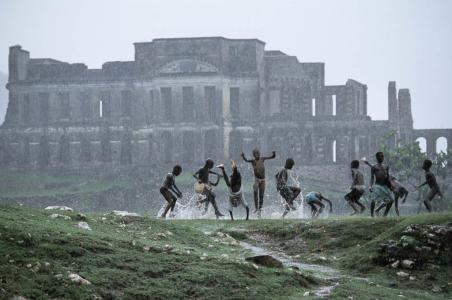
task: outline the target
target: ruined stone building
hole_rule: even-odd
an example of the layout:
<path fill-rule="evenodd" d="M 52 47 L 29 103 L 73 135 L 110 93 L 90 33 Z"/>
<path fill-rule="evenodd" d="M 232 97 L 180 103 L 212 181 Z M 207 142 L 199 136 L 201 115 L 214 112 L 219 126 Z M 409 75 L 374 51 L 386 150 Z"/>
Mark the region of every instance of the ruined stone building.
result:
<path fill-rule="evenodd" d="M 451 146 L 452 130 L 413 129 L 410 93 L 408 89 L 397 90 L 395 82 L 389 82 L 388 91 L 389 119 L 384 121 L 372 121 L 367 112 L 367 86 L 351 78 L 343 85 L 325 85 L 325 63 L 305 63 L 280 51 L 265 50 L 265 43 L 257 39 L 229 39 L 221 37 L 155 39 L 151 42 L 135 43 L 135 60 L 105 62 L 101 69 L 89 69 L 82 63 L 72 64 L 48 58 L 30 58 L 30 54 L 19 46 L 9 47 L 9 101 L 5 121 L 0 130 L 0 162 L 12 166 L 30 166 L 98 164 L 107 163 L 135 164 L 166 163 L 197 164 L 209 157 L 216 159 L 238 158 L 240 153 L 258 147 L 265 152 L 276 150 L 282 158 L 290 156 L 304 164 L 348 163 L 352 159 L 370 155 L 376 151 L 379 139 L 393 129 L 398 133 L 392 144 L 426 137 L 428 153 L 434 153 L 437 139 L 444 136 Z"/>

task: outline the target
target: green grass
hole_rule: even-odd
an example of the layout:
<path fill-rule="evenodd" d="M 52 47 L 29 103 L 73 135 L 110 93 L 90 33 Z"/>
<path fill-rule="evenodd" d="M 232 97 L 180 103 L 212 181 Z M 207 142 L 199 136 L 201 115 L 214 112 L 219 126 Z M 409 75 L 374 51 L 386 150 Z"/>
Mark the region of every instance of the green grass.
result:
<path fill-rule="evenodd" d="M 209 299 L 216 297 L 235 299 L 256 298 L 256 297 L 269 299 L 299 297 L 306 290 L 307 278 L 288 269 L 281 270 L 261 267 L 256 270 L 253 266 L 243 261 L 243 250 L 238 246 L 216 243 L 209 237 L 196 228 L 175 222 L 143 218 L 124 220 L 109 215 L 105 220 L 99 215 L 89 215 L 88 221 L 93 231 L 86 231 L 76 228 L 75 213 L 64 213 L 74 220 L 50 219 L 49 215 L 56 212 L 1 205 L 0 210 L 0 287 L 7 293 L 0 298 L 20 295 L 30 298 L 59 298 L 86 299 L 96 294 L 106 299 L 184 299 L 188 298 Z M 75 272 L 90 281 L 93 285 L 79 286 L 70 282 L 67 277 L 67 272 Z M 63 279 L 59 280 L 55 278 L 55 274 L 63 274 Z M 168 252 L 162 251 L 168 245 L 173 249 Z M 150 252 L 143 249 L 147 246 L 151 246 Z M 38 262 L 42 267 L 35 269 Z M 164 233 L 167 237 L 162 237 L 159 233 Z M 204 253 L 207 259 L 201 259 Z"/>
<path fill-rule="evenodd" d="M 313 220 L 252 220 L 248 221 L 208 220 L 161 220 L 150 218 L 122 218 L 109 215 L 87 215 L 92 231 L 77 229 L 76 213 L 40 210 L 18 206 L 0 205 L 0 298 L 9 298 L 16 294 L 32 299 L 60 298 L 71 299 L 92 299 L 94 294 L 107 299 L 314 299 L 312 292 L 320 285 L 332 284 L 319 279 L 314 281 L 310 272 L 297 273 L 289 269 L 255 268 L 243 260 L 249 253 L 236 244 L 223 244 L 214 240 L 218 231 L 231 233 L 235 238 L 252 240 L 255 235 L 267 236 L 269 247 L 278 247 L 299 261 L 326 265 L 338 269 L 344 277 L 337 280 L 338 284 L 331 295 L 330 299 L 401 299 L 400 294 L 407 299 L 451 299 L 452 292 L 451 266 L 442 266 L 437 270 L 413 270 L 408 272 L 417 278 L 413 281 L 398 279 L 395 269 L 378 266 L 373 263 L 377 245 L 390 239 L 397 239 L 408 224 L 442 224 L 452 220 L 452 213 L 421 215 L 397 218 L 375 218 L 353 217 Z M 76 285 L 67 278 L 68 272 L 75 272 L 90 281 L 92 285 Z M 59 213 L 71 216 L 72 220 L 49 219 L 51 213 Z M 444 290 L 440 293 L 432 293 L 432 285 L 439 285 Z M 54 277 L 58 274 L 62 274 L 62 280 Z M 310 291 L 310 296 L 302 296 L 306 291 Z M 364 276 L 366 280 L 356 279 Z"/>

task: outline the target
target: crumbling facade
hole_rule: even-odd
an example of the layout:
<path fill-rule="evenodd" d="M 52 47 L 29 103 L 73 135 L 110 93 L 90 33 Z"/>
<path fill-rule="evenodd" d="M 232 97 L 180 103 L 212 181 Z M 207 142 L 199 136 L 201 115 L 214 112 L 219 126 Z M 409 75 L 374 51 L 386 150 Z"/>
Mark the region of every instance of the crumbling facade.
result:
<path fill-rule="evenodd" d="M 130 164 L 179 163 L 186 165 L 203 162 L 208 156 L 215 159 L 238 158 L 241 152 L 258 147 L 265 152 L 275 150 L 283 157 L 291 156 L 304 164 L 348 163 L 352 159 L 370 155 L 375 152 L 379 139 L 393 129 L 397 133 L 392 146 L 399 142 L 410 141 L 422 136 L 427 139 L 427 151 L 434 154 L 437 137 L 445 137 L 450 145 L 452 130 L 414 130 L 411 111 L 411 101 L 409 89 L 396 90 L 395 82 L 390 82 L 388 88 L 389 117 L 387 121 L 373 121 L 367 114 L 367 86 L 350 78 L 344 85 L 325 85 L 324 63 L 301 63 L 297 58 L 278 51 L 266 51 L 264 42 L 256 39 L 228 39 L 221 37 L 196 38 L 155 39 L 151 42 L 135 43 L 135 61 L 105 62 L 101 69 L 89 69 L 82 63 L 71 64 L 51 59 L 34 59 L 19 46 L 10 47 L 9 60 L 9 102 L 5 121 L 0 130 L 0 163 L 12 166 L 78 165 L 112 163 Z"/>

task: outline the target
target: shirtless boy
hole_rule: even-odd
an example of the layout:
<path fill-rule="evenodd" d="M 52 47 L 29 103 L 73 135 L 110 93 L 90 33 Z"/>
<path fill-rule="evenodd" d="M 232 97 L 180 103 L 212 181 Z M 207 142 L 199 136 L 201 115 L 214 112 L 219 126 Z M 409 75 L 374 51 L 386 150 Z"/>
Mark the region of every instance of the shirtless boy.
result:
<path fill-rule="evenodd" d="M 365 189 L 364 178 L 363 174 L 359 170 L 359 161 L 354 159 L 351 163 L 351 170 L 352 180 L 351 191 L 344 196 L 345 201 L 346 200 L 353 210 L 352 216 L 357 213 L 361 213 L 365 210 L 365 206 L 360 202 L 360 199 L 364 193 Z M 357 207 L 357 206 L 359 207 L 359 212 Z"/>
<path fill-rule="evenodd" d="M 417 187 L 419 188 L 418 189 L 425 185 L 429 186 L 430 190 L 426 197 L 424 201 L 424 204 L 428 212 L 432 212 L 432 208 L 431 201 L 437 196 L 443 197 L 443 195 L 440 189 L 435 176 L 430 170 L 432 166 L 432 161 L 427 159 L 426 159 L 423 164 L 422 168 L 425 172 L 425 177 L 426 181 Z"/>
<path fill-rule="evenodd" d="M 282 197 L 286 202 L 285 206 L 285 210 L 282 216 L 283 218 L 288 214 L 291 209 L 295 211 L 295 207 L 293 206 L 293 202 L 300 193 L 301 189 L 297 187 L 291 186 L 288 185 L 288 171 L 292 169 L 294 165 L 294 161 L 292 158 L 288 158 L 283 169 L 276 174 L 276 181 L 277 189 Z"/>
<path fill-rule="evenodd" d="M 218 185 L 219 179 L 221 175 L 210 170 L 214 167 L 214 163 L 212 159 L 207 159 L 204 166 L 197 171 L 197 172 L 192 176 L 197 179 L 199 183 L 204 185 L 204 189 L 202 193 L 206 196 L 206 208 L 205 212 L 207 211 L 208 205 L 210 202 L 214 208 L 216 217 L 224 216 L 219 210 L 216 201 L 216 195 L 212 190 L 212 186 Z M 210 174 L 218 175 L 217 182 L 212 182 L 208 179 Z"/>
<path fill-rule="evenodd" d="M 311 208 L 311 214 L 312 218 L 316 218 L 322 213 L 325 206 L 322 202 L 322 200 L 326 201 L 329 205 L 330 207 L 330 211 L 328 212 L 332 213 L 332 204 L 330 200 L 325 197 L 319 192 L 309 192 L 305 197 L 305 199 L 307 203 Z"/>
<path fill-rule="evenodd" d="M 381 152 L 377 152 L 376 155 L 377 164 L 371 166 L 370 190 L 371 194 L 371 216 L 374 217 L 375 207 L 377 203 L 380 207 L 380 204 L 386 207 L 384 214 L 386 217 L 394 201 L 392 197 L 389 173 L 389 168 L 384 162 L 384 154 Z"/>
<path fill-rule="evenodd" d="M 160 192 L 168 203 L 164 211 L 161 216 L 161 218 L 166 218 L 166 214 L 167 214 L 169 210 L 173 211 L 177 200 L 176 196 L 181 199 L 182 194 L 178 188 L 175 183 L 175 177 L 181 174 L 182 170 L 181 166 L 177 165 L 173 167 L 172 172 L 167 174 L 163 183 L 160 189 Z"/>
<path fill-rule="evenodd" d="M 246 158 L 244 153 L 241 154 L 242 158 L 247 162 L 252 164 L 255 178 L 255 182 L 253 186 L 255 209 L 254 214 L 256 211 L 260 217 L 260 215 L 263 205 L 263 201 L 265 190 L 265 168 L 264 164 L 265 160 L 274 159 L 276 155 L 276 151 L 273 151 L 271 156 L 267 157 L 261 157 L 258 148 L 252 151 L 254 159 L 250 160 Z"/>
<path fill-rule="evenodd" d="M 232 175 L 229 178 L 227 174 L 223 165 L 216 166 L 222 170 L 224 180 L 226 184 L 229 188 L 229 211 L 231 220 L 234 220 L 233 215 L 233 207 L 237 207 L 240 205 L 244 207 L 246 211 L 246 220 L 250 219 L 249 218 L 249 208 L 241 189 L 241 175 L 237 168 L 237 166 L 234 160 L 231 160 Z"/>

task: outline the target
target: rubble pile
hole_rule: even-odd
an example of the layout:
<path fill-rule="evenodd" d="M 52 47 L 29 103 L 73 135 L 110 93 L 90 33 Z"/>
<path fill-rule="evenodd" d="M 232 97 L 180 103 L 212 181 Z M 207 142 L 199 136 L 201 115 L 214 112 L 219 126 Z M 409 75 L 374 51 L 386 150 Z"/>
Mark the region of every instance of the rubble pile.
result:
<path fill-rule="evenodd" d="M 390 240 L 377 246 L 378 255 L 375 259 L 375 263 L 397 269 L 422 269 L 426 268 L 431 269 L 439 268 L 440 265 L 445 265 L 452 266 L 452 221 L 445 225 L 409 225 L 402 233 L 398 241 Z"/>

